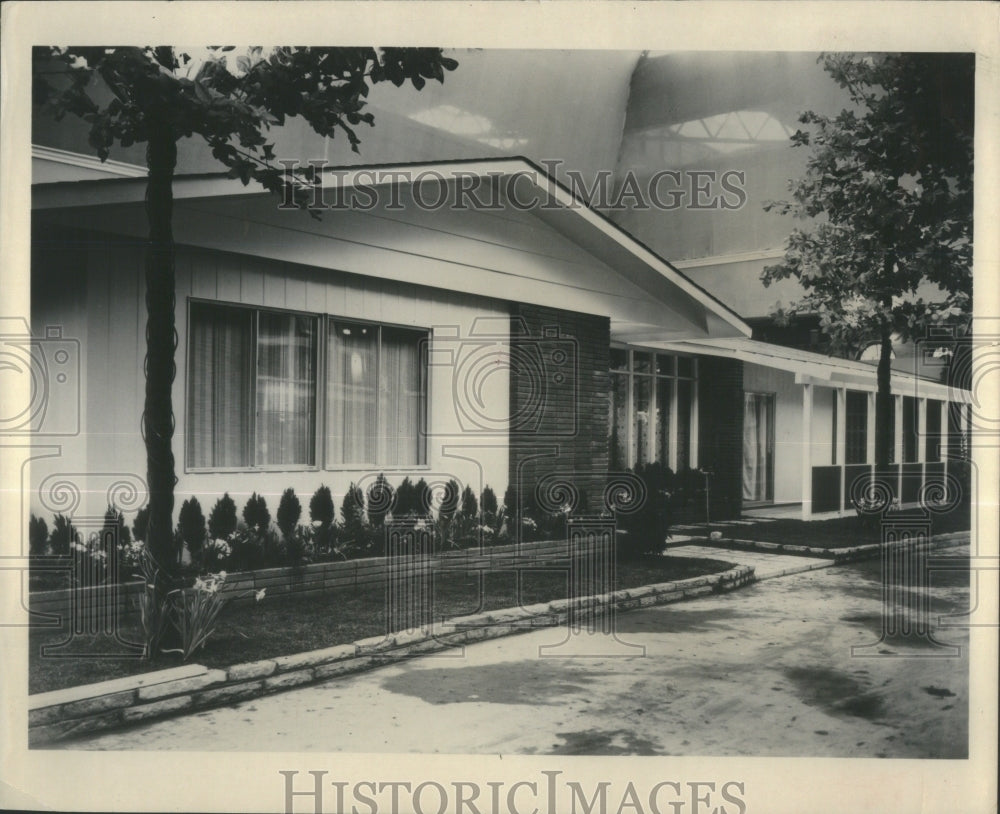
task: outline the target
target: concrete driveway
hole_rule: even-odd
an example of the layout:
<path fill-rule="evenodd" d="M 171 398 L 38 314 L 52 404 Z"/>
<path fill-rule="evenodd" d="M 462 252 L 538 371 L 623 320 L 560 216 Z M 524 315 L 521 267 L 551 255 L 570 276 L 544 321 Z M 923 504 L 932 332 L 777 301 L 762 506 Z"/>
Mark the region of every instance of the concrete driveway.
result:
<path fill-rule="evenodd" d="M 927 642 L 894 640 L 876 644 L 882 625 L 880 567 L 876 561 L 774 578 L 733 593 L 621 614 L 616 621 L 622 656 L 597 658 L 539 657 L 540 647 L 561 641 L 566 629 L 549 629 L 472 645 L 462 654 L 423 657 L 364 674 L 183 717 L 61 744 L 64 749 L 475 753 L 802 756 L 962 758 L 968 754 L 968 632 L 958 627 L 939 631 L 937 637 L 962 649 L 953 656 Z M 932 617 L 968 609 L 968 574 L 935 574 L 932 584 Z M 851 656 L 851 647 L 870 644 L 869 657 Z M 954 547 L 935 554 L 967 554 L 967 547 Z"/>

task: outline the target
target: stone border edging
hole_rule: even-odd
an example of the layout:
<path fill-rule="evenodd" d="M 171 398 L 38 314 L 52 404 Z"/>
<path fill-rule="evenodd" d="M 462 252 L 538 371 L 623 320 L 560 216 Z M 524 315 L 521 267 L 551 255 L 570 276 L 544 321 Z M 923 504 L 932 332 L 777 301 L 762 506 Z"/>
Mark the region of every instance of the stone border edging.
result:
<path fill-rule="evenodd" d="M 730 538 L 715 540 L 704 538 L 690 538 L 680 542 L 670 542 L 668 548 L 675 545 L 694 545 L 760 553 L 822 558 L 838 564 L 876 557 L 882 549 L 882 543 L 876 543 L 833 549 Z M 969 535 L 971 531 L 959 531 L 933 536 L 927 542 L 931 548 L 949 543 Z"/>
<path fill-rule="evenodd" d="M 28 696 L 29 747 L 33 748 L 78 735 L 116 728 L 134 723 L 222 705 L 362 671 L 422 654 L 565 623 L 574 605 L 583 612 L 622 611 L 671 603 L 683 599 L 733 590 L 756 581 L 754 566 L 739 566 L 720 573 L 628 589 L 574 600 L 564 599 L 527 606 L 496 610 L 452 619 L 425 629 L 368 638 L 348 644 L 216 669 L 192 665 Z"/>

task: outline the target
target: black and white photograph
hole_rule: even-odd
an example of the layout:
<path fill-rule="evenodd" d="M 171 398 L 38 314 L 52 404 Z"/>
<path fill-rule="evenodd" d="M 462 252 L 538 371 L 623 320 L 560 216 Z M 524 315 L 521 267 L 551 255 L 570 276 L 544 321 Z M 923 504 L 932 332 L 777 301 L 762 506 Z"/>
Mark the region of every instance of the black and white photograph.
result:
<path fill-rule="evenodd" d="M 996 811 L 999 373 L 998 8 L 982 3 L 82 3 L 21 3 L 4 7 L 0 441 L 3 513 L 0 667 L 4 697 L 0 803 L 10 809 L 484 814 Z"/>

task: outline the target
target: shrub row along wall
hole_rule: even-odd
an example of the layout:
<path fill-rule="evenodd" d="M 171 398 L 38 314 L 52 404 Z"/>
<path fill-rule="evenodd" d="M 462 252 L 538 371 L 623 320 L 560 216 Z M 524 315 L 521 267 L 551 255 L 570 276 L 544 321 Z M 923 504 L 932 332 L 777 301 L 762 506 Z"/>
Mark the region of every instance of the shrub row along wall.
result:
<path fill-rule="evenodd" d="M 385 557 L 274 568 L 228 574 L 222 591 L 233 597 L 266 588 L 268 598 L 286 595 L 303 596 L 344 588 L 384 584 L 391 564 Z M 72 620 L 75 627 L 101 620 L 126 619 L 137 614 L 138 598 L 144 588 L 140 581 L 117 585 L 31 593 L 29 606 L 32 613 L 50 615 L 53 619 Z M 431 572 L 456 572 L 511 569 L 517 567 L 537 567 L 564 562 L 569 558 L 569 544 L 565 539 L 445 552 L 432 557 L 430 563 Z M 393 578 L 406 578 L 413 570 L 404 559 L 391 563 Z M 36 623 L 43 624 L 44 620 L 36 617 Z"/>
<path fill-rule="evenodd" d="M 401 633 L 374 637 L 343 645 L 213 670 L 197 664 L 28 697 L 29 745 L 34 747 L 71 737 L 234 702 L 374 668 L 404 658 L 545 627 L 567 624 L 574 609 L 600 615 L 666 603 L 735 589 L 754 581 L 753 566 L 742 566 L 717 574 L 631 589 L 576 600 L 562 599 L 530 606 L 491 611 Z"/>

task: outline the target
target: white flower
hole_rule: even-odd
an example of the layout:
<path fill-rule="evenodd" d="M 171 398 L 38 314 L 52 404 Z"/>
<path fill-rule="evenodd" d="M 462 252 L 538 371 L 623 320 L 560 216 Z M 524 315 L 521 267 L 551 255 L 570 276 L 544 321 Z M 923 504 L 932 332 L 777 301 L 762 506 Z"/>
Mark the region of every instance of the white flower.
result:
<path fill-rule="evenodd" d="M 265 597 L 266 589 L 267 588 L 263 588 L 255 592 L 255 601 L 259 602 Z"/>
<path fill-rule="evenodd" d="M 218 578 L 220 581 L 224 581 L 227 577 L 227 572 L 223 570 L 218 573 Z"/>

